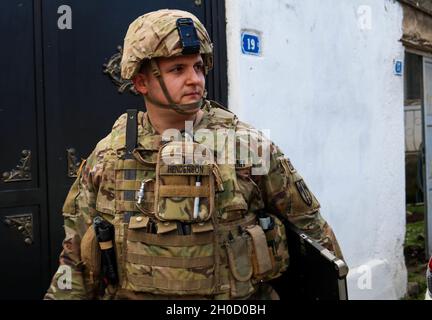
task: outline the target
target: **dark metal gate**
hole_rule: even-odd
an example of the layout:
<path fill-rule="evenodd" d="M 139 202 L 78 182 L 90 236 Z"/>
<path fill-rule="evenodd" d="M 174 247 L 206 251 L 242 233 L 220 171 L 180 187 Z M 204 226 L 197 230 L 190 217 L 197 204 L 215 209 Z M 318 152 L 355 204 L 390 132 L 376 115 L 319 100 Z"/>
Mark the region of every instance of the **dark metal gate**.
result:
<path fill-rule="evenodd" d="M 0 184 L 0 272 L 2 276 L 0 299 L 38 299 L 42 297 L 57 266 L 63 235 L 61 208 L 80 160 L 87 157 L 98 141 L 108 134 L 115 119 L 128 108 L 143 106 L 142 98 L 129 94 L 127 86 L 123 94 L 118 93 L 116 73 L 103 71 L 110 68 L 103 67 L 118 53 L 117 47 L 121 45 L 129 23 L 141 14 L 161 8 L 177 8 L 192 12 L 204 22 L 215 44 L 215 68 L 208 78 L 209 97 L 226 103 L 227 80 L 226 75 L 225 20 L 224 1 L 174 0 L 144 1 L 94 0 L 90 1 L 26 0 L 17 1 L 6 0 L 0 2 L 0 31 L 3 47 L 0 51 L 1 70 L 0 77 L 0 173 L 2 177 Z"/>

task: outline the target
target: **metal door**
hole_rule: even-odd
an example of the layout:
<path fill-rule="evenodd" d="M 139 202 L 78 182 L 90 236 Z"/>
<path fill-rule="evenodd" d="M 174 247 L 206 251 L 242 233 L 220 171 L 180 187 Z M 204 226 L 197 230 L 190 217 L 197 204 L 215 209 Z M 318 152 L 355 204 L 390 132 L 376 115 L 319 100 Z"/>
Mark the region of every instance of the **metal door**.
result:
<path fill-rule="evenodd" d="M 0 33 L 3 45 L 0 51 L 1 70 L 0 75 L 0 153 L 0 261 L 1 281 L 0 299 L 24 298 L 28 299 L 37 298 L 42 295 L 49 277 L 46 273 L 48 265 L 48 212 L 47 208 L 44 136 L 44 121 L 42 93 L 42 61 L 40 37 L 40 22 L 34 12 L 39 3 L 30 0 L 16 1 L 9 0 L 0 2 Z"/>
<path fill-rule="evenodd" d="M 108 134 L 115 120 L 128 108 L 143 108 L 143 99 L 128 92 L 128 87 L 120 94 L 117 74 L 105 65 L 118 58 L 118 46 L 123 45 L 123 39 L 130 22 L 144 13 L 163 8 L 177 8 L 192 12 L 204 22 L 215 44 L 215 68 L 206 80 L 209 97 L 226 103 L 226 65 L 224 1 L 180 0 L 141 1 L 99 0 L 86 1 L 70 0 L 25 0 L 19 1 L 8 0 L 0 2 L 0 36 L 8 48 L 0 51 L 0 59 L 3 63 L 0 75 L 0 126 L 1 130 L 0 147 L 0 174 L 5 174 L 0 183 L 0 219 L 5 222 L 0 226 L 1 272 L 4 276 L 0 288 L 0 298 L 41 298 L 48 287 L 51 277 L 58 265 L 58 257 L 64 235 L 61 209 L 66 195 L 73 181 L 78 162 L 89 155 L 98 141 Z"/>

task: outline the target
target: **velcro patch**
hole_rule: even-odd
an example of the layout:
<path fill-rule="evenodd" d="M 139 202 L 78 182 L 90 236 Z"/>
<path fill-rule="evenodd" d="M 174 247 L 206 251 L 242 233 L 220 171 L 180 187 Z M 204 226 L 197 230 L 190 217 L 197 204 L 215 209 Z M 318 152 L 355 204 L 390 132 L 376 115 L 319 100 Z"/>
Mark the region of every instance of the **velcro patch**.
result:
<path fill-rule="evenodd" d="M 310 207 L 311 206 L 313 202 L 312 195 L 305 183 L 303 179 L 300 180 L 295 182 L 295 185 L 304 202 Z"/>
<path fill-rule="evenodd" d="M 163 175 L 209 175 L 209 166 L 205 165 L 192 164 L 188 164 L 186 165 L 162 165 L 160 168 L 160 174 Z"/>

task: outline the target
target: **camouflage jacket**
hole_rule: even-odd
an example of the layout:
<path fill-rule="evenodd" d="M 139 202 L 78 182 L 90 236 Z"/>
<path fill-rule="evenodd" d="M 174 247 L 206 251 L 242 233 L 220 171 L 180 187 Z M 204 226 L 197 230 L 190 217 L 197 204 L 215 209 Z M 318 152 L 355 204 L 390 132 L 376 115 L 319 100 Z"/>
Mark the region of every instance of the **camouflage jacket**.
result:
<path fill-rule="evenodd" d="M 44 299 L 93 299 L 98 295 L 85 276 L 86 269 L 81 254 L 81 241 L 92 224 L 92 220 L 97 214 L 110 221 L 121 219 L 120 212 L 129 211 L 128 202 L 122 195 L 116 194 L 116 176 L 107 174 L 116 164 L 124 153 L 126 118 L 126 113 L 116 121 L 110 134 L 99 142 L 83 166 L 66 199 L 63 209 L 65 236 L 63 243 L 63 250 L 60 256 L 60 267 L 54 276 Z M 266 175 L 251 175 L 249 170 L 237 170 L 237 174 L 242 177 L 236 185 L 224 184 L 224 192 L 220 194 L 216 206 L 216 211 L 221 219 L 227 219 L 229 214 L 223 194 L 234 193 L 241 193 L 246 203 L 248 211 L 256 211 L 261 209 L 286 218 L 297 227 L 342 259 L 342 254 L 335 236 L 331 228 L 319 213 L 320 206 L 315 196 L 311 193 L 300 175 L 277 146 L 269 141 L 269 169 Z M 236 116 L 215 103 L 206 101 L 203 118 L 192 129 L 206 129 L 213 133 L 222 128 L 234 128 L 235 132 L 251 130 L 256 133 L 252 127 L 238 120 Z M 160 145 L 161 141 L 151 124 L 144 113 L 140 112 L 138 116 L 138 149 L 154 150 L 148 157 L 153 158 Z M 248 190 L 248 184 L 241 184 L 242 178 L 251 179 L 258 188 Z M 69 272 L 71 283 L 64 282 L 65 270 Z M 123 208 L 113 204 L 116 200 L 128 208 Z"/>

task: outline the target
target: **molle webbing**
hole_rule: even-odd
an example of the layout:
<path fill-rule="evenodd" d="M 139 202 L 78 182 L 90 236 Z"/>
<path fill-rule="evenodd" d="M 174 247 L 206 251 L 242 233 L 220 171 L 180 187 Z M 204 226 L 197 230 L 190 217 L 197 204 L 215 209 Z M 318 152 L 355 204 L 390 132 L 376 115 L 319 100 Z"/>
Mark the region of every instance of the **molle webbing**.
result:
<path fill-rule="evenodd" d="M 240 227 L 246 228 L 246 227 L 255 223 L 256 219 L 256 215 L 254 213 L 246 215 L 243 219 L 239 220 L 241 221 L 237 220 L 227 223 L 219 223 L 218 227 L 221 232 L 228 232 L 237 228 Z"/>
<path fill-rule="evenodd" d="M 163 185 L 159 187 L 159 196 L 162 197 L 199 197 L 201 198 L 210 196 L 210 188 L 207 186 L 173 186 Z"/>
<path fill-rule="evenodd" d="M 210 277 L 206 279 L 196 280 L 171 280 L 160 278 L 156 278 L 151 276 L 141 275 L 142 276 L 134 275 L 129 275 L 129 279 L 138 287 L 151 288 L 159 288 L 175 292 L 179 290 L 186 291 L 196 291 L 202 289 L 209 289 L 213 287 L 214 281 L 214 277 Z"/>
<path fill-rule="evenodd" d="M 139 232 L 132 230 L 128 230 L 128 240 L 133 241 L 137 241 L 144 242 L 149 245 L 160 245 L 176 247 L 187 247 L 191 246 L 211 244 L 214 238 L 214 234 L 210 232 L 199 234 L 185 235 L 181 236 L 177 235 L 162 235 L 147 233 Z"/>
<path fill-rule="evenodd" d="M 199 268 L 210 267 L 214 265 L 214 256 L 200 257 L 174 257 L 152 256 L 144 256 L 138 253 L 128 252 L 127 255 L 127 261 L 132 263 L 136 263 L 142 265 L 163 267 L 180 268 L 188 269 L 189 268 Z"/>
<path fill-rule="evenodd" d="M 137 190 L 140 188 L 141 182 L 137 180 L 116 180 L 115 184 L 116 190 L 122 191 L 131 190 Z"/>
<path fill-rule="evenodd" d="M 151 179 L 153 176 L 154 168 L 149 165 L 142 164 L 134 158 L 132 159 L 118 159 L 115 168 L 116 174 L 115 172 L 116 177 L 114 187 L 117 194 L 117 201 L 115 202 L 116 212 L 122 212 L 137 211 L 135 194 L 139 190 L 143 180 Z M 147 183 L 145 187 L 146 192 L 145 195 L 145 200 L 150 201 L 150 196 L 154 191 L 154 183 Z"/>

